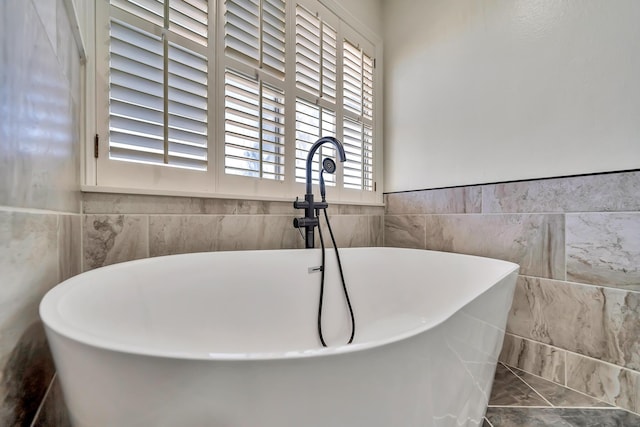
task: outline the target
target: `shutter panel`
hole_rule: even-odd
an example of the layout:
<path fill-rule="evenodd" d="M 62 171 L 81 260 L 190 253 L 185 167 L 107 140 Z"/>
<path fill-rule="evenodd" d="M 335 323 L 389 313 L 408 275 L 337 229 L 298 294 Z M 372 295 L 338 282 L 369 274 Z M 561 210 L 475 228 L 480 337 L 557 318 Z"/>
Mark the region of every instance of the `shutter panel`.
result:
<path fill-rule="evenodd" d="M 344 182 L 345 188 L 362 189 L 362 126 L 356 121 L 349 118 L 345 118 L 343 128 L 343 144 L 347 159 L 344 165 Z"/>
<path fill-rule="evenodd" d="M 369 191 L 373 191 L 373 104 L 374 100 L 373 87 L 373 59 L 360 48 L 347 40 L 343 42 L 343 103 L 345 114 L 343 125 L 343 141 L 347 155 L 347 159 L 345 163 L 344 182 L 345 188 Z"/>
<path fill-rule="evenodd" d="M 362 61 L 362 51 L 345 39 L 343 46 L 343 101 L 345 109 L 355 114 L 362 115 L 363 80 Z"/>
<path fill-rule="evenodd" d="M 284 180 L 285 176 L 284 173 L 285 169 L 284 165 L 285 159 L 284 153 L 285 149 L 285 140 L 284 136 L 285 130 L 285 110 L 284 105 L 285 101 L 284 92 L 281 90 L 262 82 L 262 123 L 261 127 L 262 155 L 262 177 L 275 180 Z"/>
<path fill-rule="evenodd" d="M 261 68 L 284 80 L 285 69 L 285 0 L 225 0 L 225 54 L 229 57 L 249 64 L 257 68 Z"/>
<path fill-rule="evenodd" d="M 262 52 L 263 50 L 262 61 L 263 65 L 276 75 L 284 79 L 285 69 L 285 21 L 286 17 L 285 10 L 285 0 L 262 0 L 263 6 L 262 15 L 263 19 L 261 32 L 262 40 Z"/>
<path fill-rule="evenodd" d="M 110 62 L 110 157 L 115 159 L 160 164 L 164 162 L 163 69 L 163 44 L 160 38 L 112 20 L 111 27 Z"/>
<path fill-rule="evenodd" d="M 109 101 L 109 157 L 113 159 L 206 170 L 207 166 L 208 112 L 208 61 L 205 56 L 131 25 L 112 19 L 110 28 Z M 204 0 L 188 0 L 170 3 L 169 13 L 180 25 L 169 23 L 170 27 L 183 33 L 191 40 L 206 45 L 208 5 Z M 161 27 L 166 23 L 163 15 L 157 17 L 165 12 L 163 2 L 151 0 L 126 1 L 112 0 L 113 5 Z"/>
<path fill-rule="evenodd" d="M 325 23 L 324 22 L 323 27 L 322 60 L 322 97 L 332 102 L 336 102 L 337 80 L 337 31 Z"/>
<path fill-rule="evenodd" d="M 320 136 L 332 136 L 336 134 L 336 113 L 330 110 L 310 103 L 299 98 L 296 101 L 296 182 L 306 182 L 306 162 L 307 154 L 312 146 Z M 327 145 L 323 145 L 317 151 L 313 159 L 312 178 L 315 184 L 319 181 L 320 160 L 329 157 L 336 160 L 335 148 L 331 148 Z M 335 185 L 335 175 L 326 174 L 325 179 L 326 185 Z"/>
<path fill-rule="evenodd" d="M 310 147 L 322 136 L 337 136 L 336 117 L 337 59 L 337 31 L 323 19 L 323 13 L 315 13 L 297 3 L 295 21 L 295 59 L 297 96 L 296 101 L 296 182 L 306 182 L 306 160 Z M 312 179 L 314 183 L 318 182 L 322 159 L 328 157 L 336 159 L 335 149 L 325 145 L 318 150 L 313 158 Z M 336 175 L 325 174 L 326 185 L 336 185 Z"/>
<path fill-rule="evenodd" d="M 321 59 L 320 55 L 321 35 L 320 20 L 305 9 L 297 4 L 296 10 L 296 84 L 298 88 L 305 90 L 314 96 L 320 97 L 320 85 L 321 79 L 320 75 Z"/>
<path fill-rule="evenodd" d="M 335 102 L 336 88 L 337 44 L 337 35 L 336 31 L 302 6 L 296 5 L 296 83 L 297 87 L 316 97 L 323 97 L 331 102 Z"/>
<path fill-rule="evenodd" d="M 363 117 L 369 120 L 373 120 L 373 104 L 374 100 L 373 95 L 373 77 L 374 63 L 373 58 L 370 57 L 363 52 L 362 56 L 363 60 L 362 73 L 363 71 L 362 86 Z"/>
<path fill-rule="evenodd" d="M 373 191 L 373 130 L 372 126 L 361 123 L 353 119 L 346 117 L 344 121 L 343 134 L 344 132 L 343 143 L 347 158 L 344 164 L 344 186 L 351 189 Z"/>
<path fill-rule="evenodd" d="M 225 172 L 229 174 L 276 180 L 284 180 L 285 143 L 284 136 L 284 92 L 255 78 L 227 69 L 225 73 Z"/>
<path fill-rule="evenodd" d="M 169 3 L 169 24 L 168 28 L 173 32 L 205 46 L 207 45 L 208 22 L 208 4 L 207 0 L 167 0 Z M 145 20 L 160 27 L 165 27 L 165 4 L 164 0 L 111 0 L 111 4 L 129 13 Z"/>
<path fill-rule="evenodd" d="M 365 124 L 363 126 L 363 145 L 362 154 L 363 152 L 362 170 L 363 174 L 362 189 L 368 191 L 373 191 L 374 187 L 373 148 L 373 126 Z"/>
<path fill-rule="evenodd" d="M 225 0 L 225 52 L 227 56 L 250 63 L 255 66 L 259 66 L 260 52 L 260 42 L 259 37 L 260 31 L 259 4 L 259 0 L 253 0 L 237 1 Z"/>

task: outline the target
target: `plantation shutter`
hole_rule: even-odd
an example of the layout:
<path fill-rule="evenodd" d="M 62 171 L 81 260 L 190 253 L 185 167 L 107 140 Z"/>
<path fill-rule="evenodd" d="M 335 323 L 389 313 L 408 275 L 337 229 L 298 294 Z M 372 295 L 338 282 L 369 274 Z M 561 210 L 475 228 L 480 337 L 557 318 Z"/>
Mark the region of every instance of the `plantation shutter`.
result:
<path fill-rule="evenodd" d="M 343 125 L 343 143 L 348 157 L 345 163 L 344 182 L 345 188 L 370 191 L 374 191 L 373 150 L 373 80 L 374 60 L 358 46 L 345 39 L 343 43 L 343 106 L 345 115 Z"/>
<path fill-rule="evenodd" d="M 337 119 L 337 66 L 338 58 L 336 21 L 332 24 L 326 22 L 327 10 L 313 11 L 296 3 L 295 30 L 295 66 L 296 104 L 296 182 L 306 182 L 306 159 L 311 146 L 322 136 L 338 137 Z M 328 157 L 336 160 L 336 150 L 325 144 L 316 153 L 313 159 L 312 178 L 314 182 L 318 182 L 321 159 Z M 327 174 L 324 179 L 328 185 L 336 185 L 336 176 Z"/>
<path fill-rule="evenodd" d="M 224 169 L 227 174 L 281 181 L 285 179 L 285 96 L 284 92 L 285 64 L 285 2 L 281 0 L 226 0 L 224 14 L 224 48 L 225 52 L 224 109 Z"/>
<path fill-rule="evenodd" d="M 311 147 L 316 141 L 319 135 L 333 136 L 336 135 L 336 113 L 327 108 L 325 108 L 312 104 L 302 99 L 298 98 L 296 101 L 296 182 L 306 182 L 306 161 L 307 155 Z M 336 156 L 335 149 L 328 145 L 323 145 L 318 150 L 314 156 L 313 161 L 312 178 L 314 182 L 318 182 L 321 159 L 328 157 L 336 160 Z M 324 178 L 327 185 L 335 185 L 336 179 L 335 175 L 326 174 Z"/>
<path fill-rule="evenodd" d="M 335 102 L 337 82 L 337 33 L 335 29 L 321 20 L 319 16 L 311 13 L 304 7 L 296 5 L 296 83 L 297 87 L 319 98 L 324 98 L 331 102 Z"/>
<path fill-rule="evenodd" d="M 229 57 L 242 61 L 257 68 L 263 68 L 268 72 L 283 78 L 285 71 L 285 2 L 281 0 L 225 0 L 225 54 Z"/>
<path fill-rule="evenodd" d="M 201 170 L 207 170 L 208 112 L 208 95 L 207 91 L 209 67 L 206 48 L 208 31 L 208 3 L 202 0 L 171 1 L 167 4 L 157 0 L 139 0 L 135 1 L 112 0 L 111 4 L 115 7 L 110 23 L 109 102 L 109 155 L 111 159 Z"/>

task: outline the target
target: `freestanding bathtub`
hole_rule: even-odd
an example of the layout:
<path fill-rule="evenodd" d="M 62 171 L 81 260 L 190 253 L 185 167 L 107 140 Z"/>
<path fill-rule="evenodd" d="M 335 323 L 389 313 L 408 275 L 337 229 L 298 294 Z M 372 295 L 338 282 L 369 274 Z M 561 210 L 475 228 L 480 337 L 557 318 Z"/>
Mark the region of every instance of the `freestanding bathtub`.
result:
<path fill-rule="evenodd" d="M 119 264 L 83 273 L 58 285 L 47 294 L 39 307 L 74 426 L 352 427 L 479 426 L 486 407 L 519 266 L 504 261 L 431 251 L 389 248 L 341 249 L 342 263 L 356 318 L 355 343 L 346 345 L 350 332 L 350 322 L 333 254 L 328 252 L 327 279 L 323 325 L 328 348 L 321 348 L 316 330 L 320 274 L 314 269 L 320 262 L 319 250 L 284 250 L 202 253 L 153 258 Z"/>

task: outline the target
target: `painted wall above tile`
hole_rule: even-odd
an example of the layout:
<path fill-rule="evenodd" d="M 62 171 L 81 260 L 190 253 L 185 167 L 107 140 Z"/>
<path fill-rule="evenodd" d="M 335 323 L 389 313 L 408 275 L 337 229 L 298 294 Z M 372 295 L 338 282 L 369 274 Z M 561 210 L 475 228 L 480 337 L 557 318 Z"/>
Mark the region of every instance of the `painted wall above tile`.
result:
<path fill-rule="evenodd" d="M 383 27 L 385 31 L 385 191 L 402 191 L 633 169 L 640 168 L 640 121 L 636 118 L 640 107 L 640 51 L 636 48 L 640 35 L 640 2 L 633 0 L 594 1 L 518 0 L 514 1 L 476 0 L 441 1 L 383 0 Z"/>

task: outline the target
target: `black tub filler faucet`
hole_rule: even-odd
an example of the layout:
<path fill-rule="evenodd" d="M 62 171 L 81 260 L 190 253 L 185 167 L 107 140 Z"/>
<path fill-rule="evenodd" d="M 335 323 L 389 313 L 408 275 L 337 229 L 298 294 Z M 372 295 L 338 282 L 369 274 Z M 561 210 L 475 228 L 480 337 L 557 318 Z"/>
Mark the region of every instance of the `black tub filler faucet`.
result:
<path fill-rule="evenodd" d="M 294 209 L 305 209 L 305 216 L 294 219 L 293 224 L 295 228 L 305 228 L 305 248 L 314 248 L 314 228 L 319 225 L 319 220 L 316 214 L 316 210 L 322 209 L 326 209 L 328 205 L 324 197 L 324 188 L 321 188 L 322 198 L 322 202 L 314 202 L 314 198 L 312 190 L 312 159 L 319 147 L 326 143 L 333 144 L 337 151 L 339 161 L 343 163 L 346 159 L 345 151 L 341 143 L 335 137 L 320 137 L 313 145 L 309 151 L 306 162 L 306 193 L 303 201 L 298 200 L 294 201 Z M 335 163 L 331 162 L 327 162 L 328 172 L 333 173 L 335 169 Z M 324 187 L 323 179 L 321 179 L 321 187 Z M 331 163 L 333 163 L 333 170 L 331 170 Z M 322 169 L 319 176 L 322 178 Z M 326 162 L 321 162 L 322 166 Z"/>

